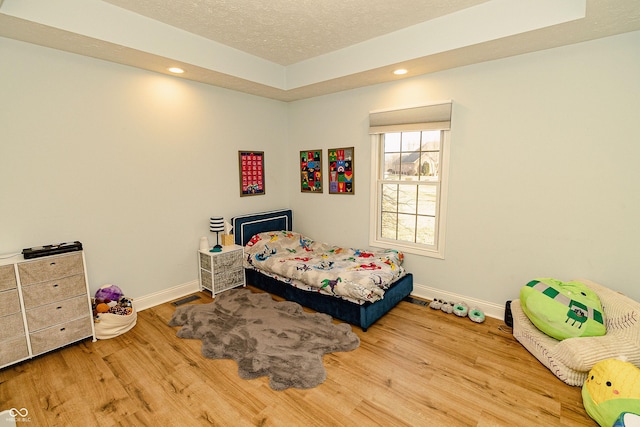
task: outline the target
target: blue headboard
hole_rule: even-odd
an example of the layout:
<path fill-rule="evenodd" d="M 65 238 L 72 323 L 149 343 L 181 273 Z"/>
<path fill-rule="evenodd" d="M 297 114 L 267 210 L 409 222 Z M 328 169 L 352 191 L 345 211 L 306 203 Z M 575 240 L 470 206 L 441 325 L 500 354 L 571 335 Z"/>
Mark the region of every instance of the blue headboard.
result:
<path fill-rule="evenodd" d="M 285 210 L 280 210 L 240 215 L 232 218 L 232 223 L 235 243 L 244 247 L 253 235 L 263 232 L 283 230 L 292 231 L 292 212 L 289 208 Z"/>

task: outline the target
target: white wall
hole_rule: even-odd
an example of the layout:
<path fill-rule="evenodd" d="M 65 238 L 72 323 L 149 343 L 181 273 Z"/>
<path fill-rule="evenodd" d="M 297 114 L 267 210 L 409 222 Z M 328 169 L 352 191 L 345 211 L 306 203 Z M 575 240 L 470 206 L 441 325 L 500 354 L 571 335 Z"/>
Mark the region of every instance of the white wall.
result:
<path fill-rule="evenodd" d="M 367 134 L 369 110 L 454 100 L 448 228 L 445 261 L 408 255 L 406 264 L 418 284 L 498 304 L 516 297 L 520 287 L 533 277 L 591 278 L 640 300 L 640 270 L 636 258 L 640 251 L 640 167 L 640 127 L 638 121 L 640 106 L 640 32 L 634 33 L 286 104 L 2 38 L 0 44 L 0 254 L 48 243 L 79 240 L 85 245 L 91 288 L 114 282 L 135 299 L 197 279 L 196 249 L 200 235 L 208 235 L 207 218 L 292 206 L 296 228 L 314 238 L 348 246 L 367 247 L 369 222 L 370 140 Z M 356 195 L 300 194 L 297 160 L 300 150 L 355 146 Z M 266 151 L 267 195 L 242 198 L 238 195 L 237 150 L 253 149 Z"/>
<path fill-rule="evenodd" d="M 292 153 L 291 174 L 295 174 L 297 150 L 334 147 L 355 146 L 355 196 L 300 193 L 298 180 L 292 180 L 289 189 L 296 228 L 314 238 L 344 245 L 365 247 L 369 239 L 370 141 L 367 131 L 369 111 L 453 99 L 451 163 L 445 261 L 408 255 L 405 266 L 414 274 L 416 284 L 503 305 L 507 299 L 517 298 L 520 287 L 535 277 L 553 277 L 564 280 L 585 276 L 640 300 L 640 270 L 637 258 L 640 253 L 640 75 L 640 31 L 586 43 L 519 56 L 297 102 L 290 104 L 289 142 Z"/>
<path fill-rule="evenodd" d="M 85 246 L 90 284 L 93 291 L 107 282 L 119 285 L 128 296 L 136 298 L 197 280 L 197 251 L 200 236 L 208 236 L 213 243 L 216 239 L 208 230 L 208 218 L 212 215 L 230 216 L 242 213 L 288 206 L 288 194 L 277 190 L 285 185 L 283 168 L 286 145 L 287 107 L 282 103 L 11 40 L 0 37 L 0 196 L 0 254 L 19 252 L 25 247 L 76 240 Z M 238 150 L 264 150 L 266 158 L 266 195 L 239 198 Z"/>

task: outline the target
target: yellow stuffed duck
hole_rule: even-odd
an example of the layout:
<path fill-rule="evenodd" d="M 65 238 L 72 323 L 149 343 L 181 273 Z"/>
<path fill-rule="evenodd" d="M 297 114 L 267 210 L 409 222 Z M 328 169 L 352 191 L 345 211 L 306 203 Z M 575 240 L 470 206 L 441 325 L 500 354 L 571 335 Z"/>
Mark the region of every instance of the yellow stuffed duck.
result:
<path fill-rule="evenodd" d="M 601 427 L 640 427 L 640 368 L 628 362 L 617 359 L 608 359 L 596 363 L 590 371 L 582 389 L 583 404 L 589 416 L 595 420 Z"/>

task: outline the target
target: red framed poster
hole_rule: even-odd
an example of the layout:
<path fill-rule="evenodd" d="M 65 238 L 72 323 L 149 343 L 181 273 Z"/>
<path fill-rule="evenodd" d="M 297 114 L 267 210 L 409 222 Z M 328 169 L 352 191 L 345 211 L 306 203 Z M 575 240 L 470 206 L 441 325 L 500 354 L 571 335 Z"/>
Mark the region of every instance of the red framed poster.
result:
<path fill-rule="evenodd" d="M 264 152 L 260 151 L 239 151 L 240 194 L 242 196 L 248 196 L 261 195 L 265 194 L 264 160 Z"/>
<path fill-rule="evenodd" d="M 354 147 L 336 148 L 328 150 L 329 174 L 329 194 L 354 194 Z"/>

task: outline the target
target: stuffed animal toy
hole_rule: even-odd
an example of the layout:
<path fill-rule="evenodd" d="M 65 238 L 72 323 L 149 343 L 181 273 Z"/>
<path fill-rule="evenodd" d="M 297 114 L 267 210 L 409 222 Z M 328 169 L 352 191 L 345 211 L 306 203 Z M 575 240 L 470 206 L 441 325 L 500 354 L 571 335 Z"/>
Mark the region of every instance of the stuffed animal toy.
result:
<path fill-rule="evenodd" d="M 520 297 L 522 310 L 536 327 L 546 334 L 558 340 L 574 337 L 598 336 L 606 334 L 605 320 L 601 304 L 597 294 L 585 285 L 577 281 L 565 282 L 549 278 L 535 279 L 520 289 Z"/>
<path fill-rule="evenodd" d="M 133 303 L 132 299 L 125 297 L 123 297 L 118 301 L 118 305 L 127 308 L 133 308 Z"/>
<path fill-rule="evenodd" d="M 589 416 L 595 420 L 601 427 L 622 426 L 637 426 L 640 416 L 640 369 L 631 363 L 616 359 L 608 359 L 596 363 L 590 371 L 582 389 L 583 404 Z"/>
<path fill-rule="evenodd" d="M 95 299 L 98 303 L 102 302 L 107 303 L 114 301 L 116 304 L 124 295 L 122 291 L 119 287 L 115 285 L 110 285 L 108 284 L 103 286 L 98 289 L 95 295 Z"/>
<path fill-rule="evenodd" d="M 100 314 L 105 314 L 105 313 L 121 315 L 129 315 L 134 312 L 132 299 L 123 296 L 122 290 L 117 285 L 105 285 L 98 289 L 92 302 L 93 309 L 94 321 L 96 323 L 100 322 L 101 317 Z"/>

